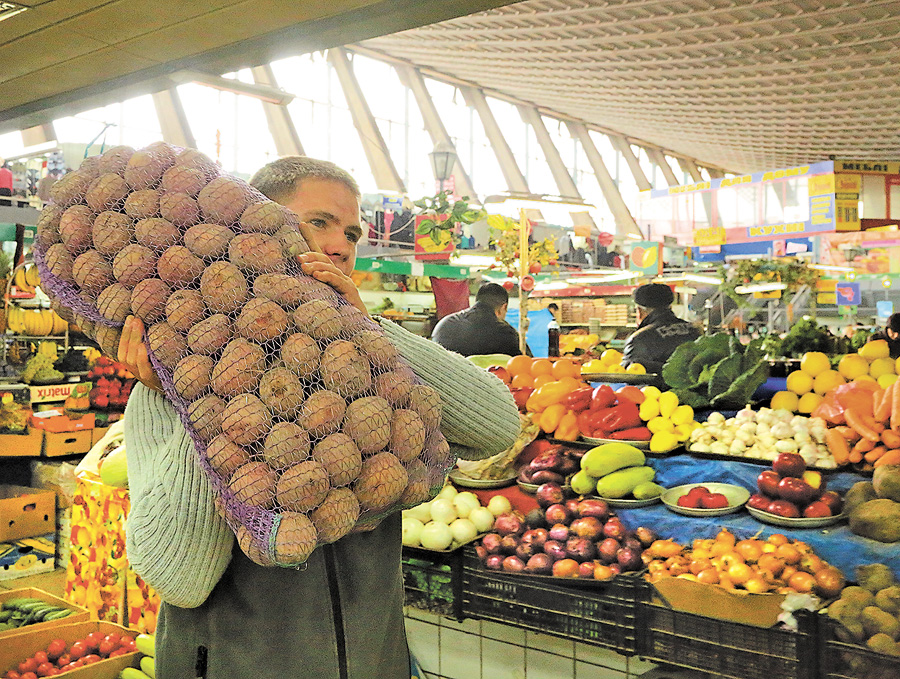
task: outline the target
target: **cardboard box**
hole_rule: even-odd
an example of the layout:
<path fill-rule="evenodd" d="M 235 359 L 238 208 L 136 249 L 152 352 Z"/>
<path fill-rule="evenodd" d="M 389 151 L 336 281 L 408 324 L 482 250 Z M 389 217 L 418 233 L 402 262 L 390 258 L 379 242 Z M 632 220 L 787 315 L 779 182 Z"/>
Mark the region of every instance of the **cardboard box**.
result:
<path fill-rule="evenodd" d="M 84 429 L 79 431 L 59 433 L 46 431 L 44 433 L 44 441 L 42 453 L 45 457 L 53 457 L 66 455 L 81 454 L 89 452 L 92 446 L 92 429 Z"/>
<path fill-rule="evenodd" d="M 95 426 L 92 432 L 92 447 L 98 443 L 109 430 L 109 426 L 101 427 L 96 426 L 96 421 Z"/>
<path fill-rule="evenodd" d="M 7 601 L 18 598 L 32 598 L 39 599 L 60 608 L 66 608 L 73 611 L 69 616 L 60 619 L 37 623 L 23 627 L 0 632 L 0 640 L 19 633 L 38 629 L 42 630 L 63 625 L 89 621 L 90 615 L 88 611 L 42 590 L 35 588 L 22 588 L 13 590 L 0 591 L 0 607 Z"/>
<path fill-rule="evenodd" d="M 720 587 L 669 576 L 653 583 L 654 592 L 653 600 L 673 609 L 707 617 L 730 621 L 758 627 L 771 627 L 776 624 L 778 615 L 782 612 L 781 605 L 787 595 L 781 594 L 757 594 L 739 590 L 726 590 Z"/>
<path fill-rule="evenodd" d="M 48 410 L 31 414 L 30 422 L 32 427 L 45 431 L 58 433 L 71 432 L 87 429 L 93 429 L 95 422 L 95 417 L 93 413 L 84 414 L 76 418 L 74 418 L 60 410 Z"/>
<path fill-rule="evenodd" d="M 32 405 L 40 403 L 57 402 L 64 402 L 78 386 L 86 389 L 85 394 L 94 385 L 90 382 L 84 382 L 80 383 L 70 382 L 68 383 L 30 387 L 30 401 Z"/>
<path fill-rule="evenodd" d="M 13 457 L 40 456 L 43 442 L 43 432 L 29 427 L 26 431 L 26 435 L 14 434 L 0 434 L 0 457 Z"/>
<path fill-rule="evenodd" d="M 0 580 L 10 579 L 34 575 L 52 571 L 55 565 L 56 532 L 37 537 L 25 538 L 0 544 Z"/>
<path fill-rule="evenodd" d="M 0 541 L 6 542 L 55 532 L 56 492 L 22 486 L 2 485 L 0 489 Z"/>
<path fill-rule="evenodd" d="M 16 634 L 4 639 L 0 647 L 0 667 L 14 667 L 27 658 L 44 649 L 53 639 L 64 639 L 67 644 L 67 649 L 76 641 L 83 639 L 93 632 L 99 632 L 105 635 L 113 633 L 135 637 L 137 633 L 112 623 L 104 622 L 80 622 L 47 629 L 21 630 Z M 135 652 L 128 654 L 106 659 L 96 663 L 66 672 L 63 676 L 75 679 L 115 679 L 122 670 L 128 667 L 139 667 L 141 653 Z"/>

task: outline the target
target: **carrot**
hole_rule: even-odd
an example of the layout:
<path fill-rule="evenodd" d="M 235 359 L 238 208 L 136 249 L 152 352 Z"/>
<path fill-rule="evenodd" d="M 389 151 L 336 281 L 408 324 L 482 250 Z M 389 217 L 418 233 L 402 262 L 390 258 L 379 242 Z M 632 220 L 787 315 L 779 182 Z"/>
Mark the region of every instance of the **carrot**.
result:
<path fill-rule="evenodd" d="M 890 428 L 895 431 L 900 431 L 900 387 L 895 387 L 892 396 L 892 404 L 890 418 Z"/>
<path fill-rule="evenodd" d="M 841 425 L 834 428 L 834 430 L 841 434 L 849 443 L 856 443 L 861 438 L 858 432 L 851 427 L 845 425 Z"/>
<path fill-rule="evenodd" d="M 885 390 L 880 390 L 873 392 L 873 404 L 872 411 L 877 420 L 877 415 L 875 415 L 878 411 L 881 405 L 885 395 Z"/>
<path fill-rule="evenodd" d="M 837 465 L 842 466 L 849 462 L 850 450 L 848 440 L 836 429 L 828 429 L 825 434 L 825 441 L 828 449 L 833 456 Z"/>
<path fill-rule="evenodd" d="M 893 449 L 888 451 L 877 460 L 874 462 L 874 466 L 877 467 L 885 465 L 900 465 L 900 449 Z"/>
<path fill-rule="evenodd" d="M 895 384 L 892 383 L 883 393 L 881 400 L 878 403 L 874 410 L 875 419 L 879 422 L 885 422 L 890 418 L 893 401 L 893 394 L 896 389 Z"/>
<path fill-rule="evenodd" d="M 862 438 L 875 442 L 880 441 L 880 434 L 865 422 L 863 417 L 853 410 L 847 409 L 844 414 L 848 424 L 859 433 Z"/>
<path fill-rule="evenodd" d="M 888 449 L 900 448 L 900 434 L 890 429 L 887 429 L 881 433 L 881 440 Z"/>
<path fill-rule="evenodd" d="M 883 446 L 876 446 L 870 451 L 863 456 L 863 457 L 866 462 L 873 463 L 885 454 L 888 450 Z"/>
<path fill-rule="evenodd" d="M 859 452 L 855 450 L 851 450 L 849 458 L 849 462 L 855 464 L 861 462 L 863 459 L 863 453 Z"/>

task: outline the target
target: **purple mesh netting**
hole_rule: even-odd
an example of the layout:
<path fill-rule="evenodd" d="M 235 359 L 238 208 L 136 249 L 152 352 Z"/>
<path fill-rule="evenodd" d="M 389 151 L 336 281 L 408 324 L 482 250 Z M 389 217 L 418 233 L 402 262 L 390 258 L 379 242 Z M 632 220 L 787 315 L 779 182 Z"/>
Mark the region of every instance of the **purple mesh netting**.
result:
<path fill-rule="evenodd" d="M 372 529 L 389 513 L 427 501 L 437 493 L 453 460 L 440 429 L 441 405 L 437 391 L 419 381 L 376 323 L 327 286 L 302 273 L 294 255 L 307 250 L 294 213 L 268 199 L 241 180 L 221 174 L 211 160 L 196 151 L 157 143 L 139 151 L 115 146 L 57 182 L 39 224 L 34 254 L 44 290 L 57 308 L 69 315 L 115 359 L 124 318 L 131 313 L 143 319 L 151 362 L 191 438 L 203 470 L 212 482 L 218 510 L 234 531 L 245 554 L 261 565 L 297 566 L 317 547 L 355 531 Z"/>

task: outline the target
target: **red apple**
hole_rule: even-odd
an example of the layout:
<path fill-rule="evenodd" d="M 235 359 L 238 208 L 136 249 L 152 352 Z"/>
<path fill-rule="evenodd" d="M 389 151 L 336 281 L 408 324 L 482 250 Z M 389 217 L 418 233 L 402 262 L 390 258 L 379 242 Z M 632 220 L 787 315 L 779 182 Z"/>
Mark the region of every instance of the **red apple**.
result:
<path fill-rule="evenodd" d="M 507 385 L 511 383 L 511 377 L 509 373 L 504 366 L 491 366 L 486 370 L 491 373 L 497 377 Z"/>
<path fill-rule="evenodd" d="M 700 498 L 700 506 L 705 509 L 715 509 L 728 507 L 729 502 L 726 496 L 721 493 L 710 493 Z"/>
<path fill-rule="evenodd" d="M 679 497 L 676 504 L 679 506 L 689 508 L 699 508 L 702 495 L 693 495 L 688 493 Z"/>
<path fill-rule="evenodd" d="M 800 478 L 789 476 L 785 476 L 778 484 L 777 489 L 779 497 L 801 506 L 808 504 L 813 498 L 816 491 Z"/>
<path fill-rule="evenodd" d="M 835 516 L 841 513 L 843 505 L 843 501 L 840 495 L 836 492 L 832 490 L 823 492 L 818 501 L 823 502 L 829 506 L 833 515 Z"/>
<path fill-rule="evenodd" d="M 757 480 L 758 490 L 763 494 L 771 498 L 777 498 L 778 496 L 777 486 L 781 479 L 781 476 L 773 470 L 765 470 L 758 475 Z"/>
<path fill-rule="evenodd" d="M 783 477 L 802 477 L 804 471 L 806 471 L 806 464 L 802 456 L 796 453 L 781 453 L 775 459 L 772 464 L 772 469 Z"/>
<path fill-rule="evenodd" d="M 803 516 L 812 518 L 817 517 L 827 517 L 832 516 L 832 512 L 829 506 L 824 502 L 820 500 L 817 500 L 806 506 L 803 512 Z"/>
<path fill-rule="evenodd" d="M 793 503 L 787 500 L 774 500 L 770 502 L 766 511 L 769 513 L 788 518 L 799 518 L 801 514 L 797 506 Z"/>
<path fill-rule="evenodd" d="M 801 477 L 814 491 L 813 499 L 817 499 L 825 490 L 828 482 L 821 472 L 814 470 L 805 470 Z"/>
<path fill-rule="evenodd" d="M 688 495 L 693 496 L 693 497 L 706 495 L 710 493 L 709 489 L 704 486 L 700 485 L 692 487 L 688 492 Z"/>
<path fill-rule="evenodd" d="M 773 499 L 760 493 L 751 496 L 747 502 L 747 506 L 762 511 L 768 511 L 768 506 Z"/>

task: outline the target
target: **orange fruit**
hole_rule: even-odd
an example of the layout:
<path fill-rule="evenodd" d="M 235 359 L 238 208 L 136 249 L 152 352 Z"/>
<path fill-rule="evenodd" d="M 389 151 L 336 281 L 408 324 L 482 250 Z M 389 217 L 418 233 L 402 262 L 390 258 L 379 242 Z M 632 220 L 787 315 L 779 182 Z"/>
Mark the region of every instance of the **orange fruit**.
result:
<path fill-rule="evenodd" d="M 547 359 L 534 359 L 531 368 L 530 373 L 536 377 L 540 375 L 552 375 L 553 364 Z"/>
<path fill-rule="evenodd" d="M 531 374 L 531 367 L 534 360 L 530 357 L 525 355 L 519 355 L 511 358 L 506 365 L 507 371 L 514 377 L 521 374 Z"/>
<path fill-rule="evenodd" d="M 534 377 L 532 386 L 535 390 L 547 383 L 554 381 L 554 378 L 550 375 L 542 374 Z"/>
<path fill-rule="evenodd" d="M 783 560 L 785 564 L 792 565 L 798 564 L 801 558 L 801 553 L 793 545 L 787 544 L 779 546 L 775 553 L 777 557 Z"/>
<path fill-rule="evenodd" d="M 790 541 L 785 535 L 776 533 L 771 535 L 767 538 L 767 542 L 768 542 L 777 546 L 786 544 Z"/>
<path fill-rule="evenodd" d="M 513 388 L 525 387 L 534 388 L 534 377 L 527 373 L 521 373 L 513 376 L 510 386 Z"/>
<path fill-rule="evenodd" d="M 839 361 L 837 371 L 847 380 L 853 380 L 863 375 L 867 375 L 869 370 L 868 361 L 858 354 L 845 354 Z"/>
<path fill-rule="evenodd" d="M 568 360 L 558 360 L 552 363 L 552 374 L 557 379 L 561 379 L 565 377 L 580 377 L 580 367 L 576 362 Z"/>
<path fill-rule="evenodd" d="M 827 370 L 816 377 L 814 381 L 813 390 L 818 395 L 824 396 L 833 389 L 845 383 L 845 378 L 838 372 L 834 370 Z"/>
<path fill-rule="evenodd" d="M 821 352 L 807 352 L 802 356 L 800 367 L 806 373 L 813 377 L 831 368 L 830 361 L 827 355 Z"/>

